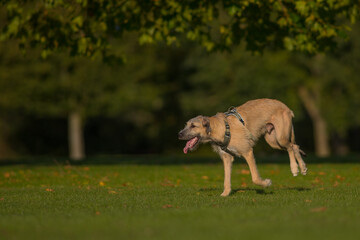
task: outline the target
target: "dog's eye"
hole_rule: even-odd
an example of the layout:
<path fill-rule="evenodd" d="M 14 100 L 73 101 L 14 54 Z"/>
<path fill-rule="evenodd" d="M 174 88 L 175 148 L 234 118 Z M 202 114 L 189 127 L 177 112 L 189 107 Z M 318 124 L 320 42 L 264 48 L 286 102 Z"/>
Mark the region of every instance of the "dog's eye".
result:
<path fill-rule="evenodd" d="M 194 128 L 197 127 L 193 124 L 191 124 L 190 128 Z"/>

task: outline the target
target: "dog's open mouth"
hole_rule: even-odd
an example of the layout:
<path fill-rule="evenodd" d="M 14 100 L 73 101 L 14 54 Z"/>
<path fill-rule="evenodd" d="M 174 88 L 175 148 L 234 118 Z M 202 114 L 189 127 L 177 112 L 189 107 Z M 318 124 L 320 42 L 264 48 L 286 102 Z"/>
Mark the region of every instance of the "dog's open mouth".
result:
<path fill-rule="evenodd" d="M 188 152 L 188 150 L 193 150 L 195 148 L 199 141 L 199 137 L 195 137 L 187 141 L 186 145 L 183 150 L 186 155 Z"/>

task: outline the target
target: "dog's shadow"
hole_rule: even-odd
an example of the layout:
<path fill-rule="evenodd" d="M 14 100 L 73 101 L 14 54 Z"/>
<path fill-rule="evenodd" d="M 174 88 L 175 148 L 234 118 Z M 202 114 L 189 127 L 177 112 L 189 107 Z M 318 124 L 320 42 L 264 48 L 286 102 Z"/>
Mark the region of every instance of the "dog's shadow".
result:
<path fill-rule="evenodd" d="M 249 188 L 236 188 L 238 189 L 233 189 L 230 194 L 231 195 L 237 194 L 243 192 L 250 191 L 254 191 L 257 193 L 255 194 L 264 195 L 270 195 L 274 194 L 274 191 L 270 190 L 272 191 L 268 191 L 265 189 Z"/>
<path fill-rule="evenodd" d="M 231 191 L 230 195 L 233 195 L 238 194 L 244 192 L 256 191 L 256 194 L 263 195 L 272 195 L 277 191 L 265 189 L 251 188 L 236 188 Z M 301 192 L 305 191 L 309 191 L 311 190 L 310 188 L 302 187 L 284 187 L 286 188 L 281 188 L 278 190 L 291 190 Z M 202 188 L 198 191 L 204 192 L 209 191 L 221 191 L 221 189 L 217 188 Z"/>

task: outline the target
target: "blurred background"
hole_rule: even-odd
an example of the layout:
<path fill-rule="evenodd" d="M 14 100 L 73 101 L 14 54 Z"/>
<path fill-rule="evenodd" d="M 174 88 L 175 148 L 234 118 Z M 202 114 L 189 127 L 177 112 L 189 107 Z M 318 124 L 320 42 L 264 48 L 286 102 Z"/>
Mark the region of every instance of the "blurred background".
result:
<path fill-rule="evenodd" d="M 326 55 L 318 54 L 314 56 L 293 53 L 286 51 L 266 51 L 261 55 L 251 54 L 241 45 L 228 52 L 207 53 L 205 49 L 195 44 L 184 40 L 182 46 L 170 46 L 163 44 L 139 46 L 137 34 L 128 34 L 120 40 L 112 42 L 113 50 L 126 54 L 125 64 L 107 64 L 102 61 L 79 57 L 69 57 L 65 54 L 50 55 L 46 60 L 39 57 L 41 52 L 35 49 L 30 50 L 24 55 L 13 41 L 2 42 L 0 46 L 0 158 L 5 159 L 24 156 L 60 156 L 81 159 L 86 156 L 93 156 L 119 154 L 181 154 L 185 143 L 177 140 L 177 134 L 188 119 L 198 115 L 211 115 L 226 111 L 228 107 L 240 105 L 251 99 L 260 98 L 276 98 L 287 104 L 295 113 L 294 123 L 297 142 L 305 152 L 322 157 L 360 152 L 360 140 L 360 30 L 359 26 L 354 26 L 349 41 L 341 43 L 336 51 Z M 256 148 L 257 153 L 278 154 L 262 141 Z M 202 147 L 194 154 L 203 155 L 212 155 L 210 147 Z"/>

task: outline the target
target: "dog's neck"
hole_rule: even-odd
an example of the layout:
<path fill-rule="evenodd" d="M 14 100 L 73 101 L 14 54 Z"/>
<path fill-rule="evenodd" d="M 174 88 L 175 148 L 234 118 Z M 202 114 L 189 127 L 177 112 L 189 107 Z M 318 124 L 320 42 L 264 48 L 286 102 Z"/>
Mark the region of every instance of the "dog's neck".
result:
<path fill-rule="evenodd" d="M 224 122 L 225 120 L 225 116 L 223 113 L 219 113 L 209 118 L 210 122 L 210 126 L 211 130 L 209 134 L 209 136 L 211 141 L 217 143 L 223 143 L 224 139 L 225 131 L 225 129 L 226 131 Z"/>

